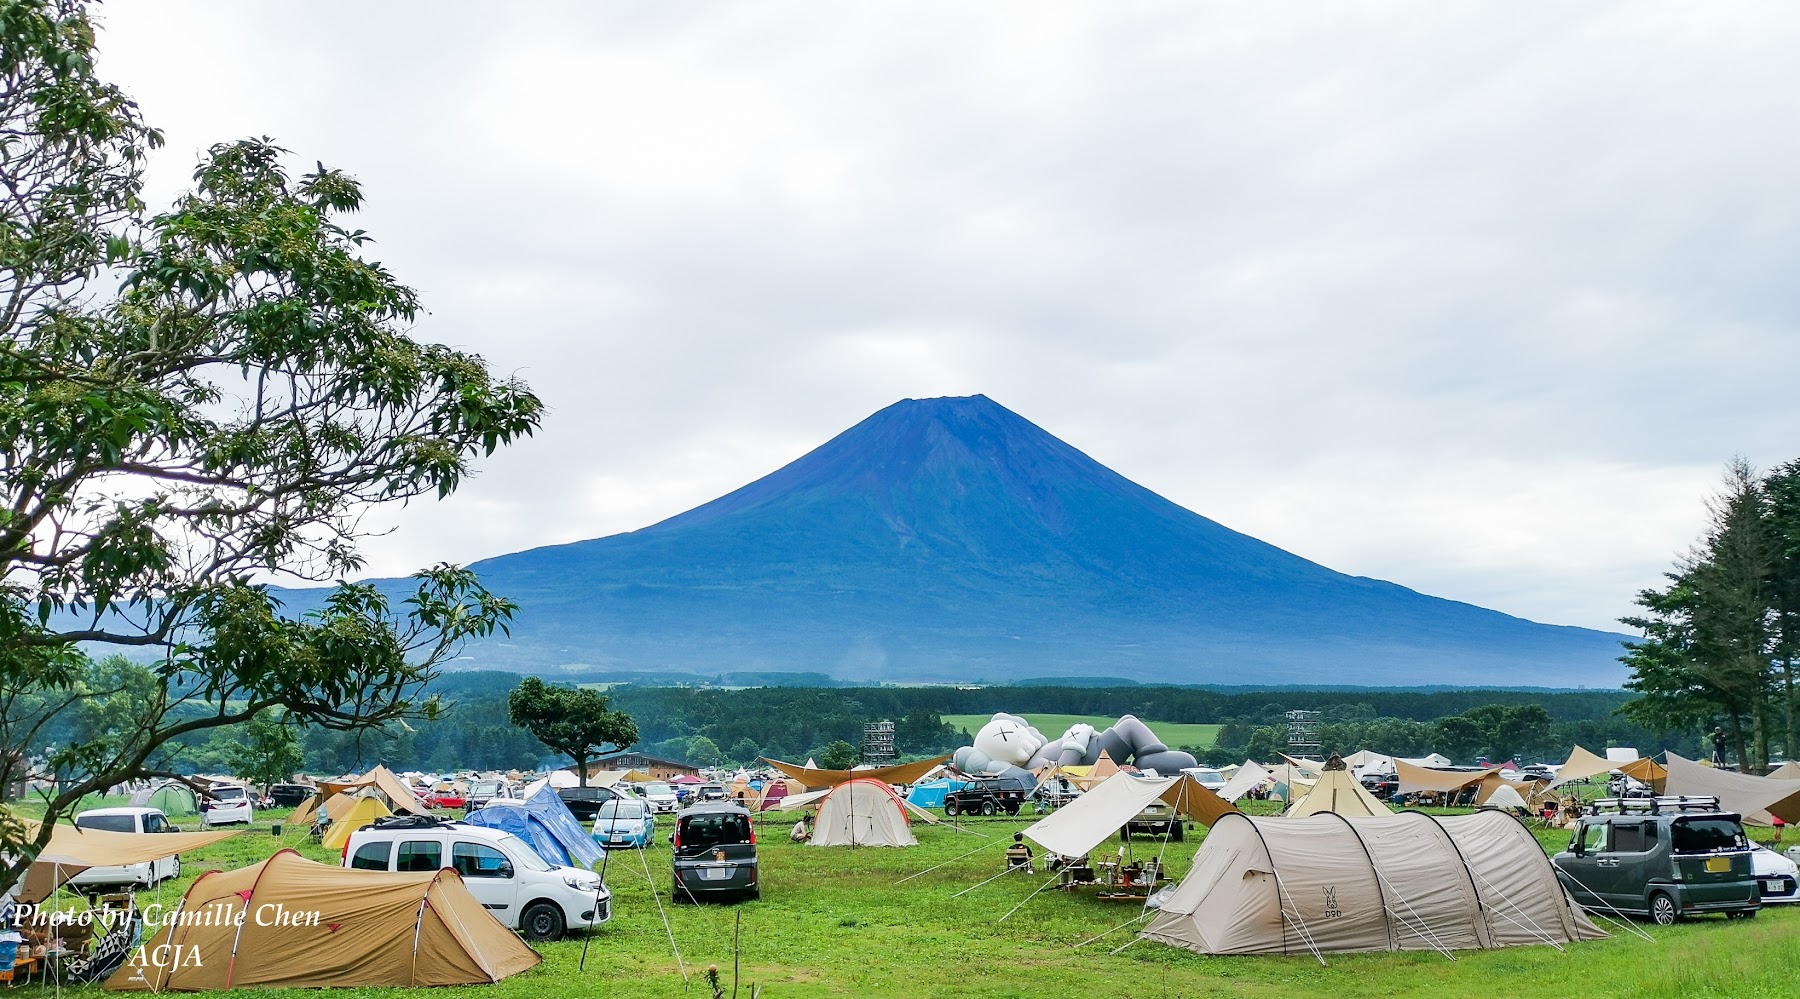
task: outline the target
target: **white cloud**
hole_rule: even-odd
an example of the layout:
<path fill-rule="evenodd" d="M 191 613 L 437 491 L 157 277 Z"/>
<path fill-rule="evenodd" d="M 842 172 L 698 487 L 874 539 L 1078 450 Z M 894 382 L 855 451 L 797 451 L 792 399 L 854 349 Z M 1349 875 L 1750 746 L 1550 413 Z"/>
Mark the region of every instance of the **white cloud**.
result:
<path fill-rule="evenodd" d="M 1544 620 L 1607 627 L 1695 535 L 1715 469 L 1735 451 L 1765 464 L 1797 458 L 1795 244 L 1800 225 L 1796 10 L 1778 5 L 1011 5 L 538 5 L 127 3 L 104 7 L 103 61 L 171 137 L 155 173 L 158 198 L 184 185 L 194 152 L 217 140 L 262 133 L 364 179 L 377 256 L 421 289 L 432 311 L 419 334 L 472 348 L 534 383 L 553 409 L 542 435 L 491 460 L 454 500 L 381 514 L 398 529 L 368 547 L 381 573 L 637 528 L 742 485 L 899 397 L 983 392 L 1181 504 L 1324 563 Z"/>

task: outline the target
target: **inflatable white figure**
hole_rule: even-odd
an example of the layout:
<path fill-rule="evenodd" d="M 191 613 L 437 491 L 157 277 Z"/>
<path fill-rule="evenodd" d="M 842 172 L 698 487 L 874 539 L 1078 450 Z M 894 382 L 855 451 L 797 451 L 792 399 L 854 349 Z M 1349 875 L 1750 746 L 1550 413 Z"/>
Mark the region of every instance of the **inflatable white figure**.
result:
<path fill-rule="evenodd" d="M 1003 775 L 1015 770 L 1039 753 L 1046 743 L 1045 737 L 1021 717 L 998 711 L 975 735 L 972 746 L 963 747 L 956 752 L 953 762 L 959 772 L 974 775 Z"/>
<path fill-rule="evenodd" d="M 1138 719 L 1128 714 L 1103 732 L 1095 732 L 1091 726 L 1080 724 L 1071 727 L 1060 739 L 1045 744 L 1023 765 L 1033 770 L 1050 763 L 1066 766 L 1094 764 L 1104 750 L 1115 763 L 1132 765 L 1144 770 L 1153 770 L 1166 776 L 1198 764 L 1193 755 L 1177 750 L 1170 750 Z"/>

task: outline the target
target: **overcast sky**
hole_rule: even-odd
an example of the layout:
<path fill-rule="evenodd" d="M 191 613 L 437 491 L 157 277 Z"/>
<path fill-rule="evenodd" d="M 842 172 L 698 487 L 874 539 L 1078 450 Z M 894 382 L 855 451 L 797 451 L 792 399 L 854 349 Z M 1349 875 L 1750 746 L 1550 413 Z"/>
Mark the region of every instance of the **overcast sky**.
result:
<path fill-rule="evenodd" d="M 1607 628 L 1702 530 L 1703 499 L 1734 452 L 1764 467 L 1800 457 L 1800 280 L 1799 7 L 1783 4 L 569 4 L 180 3 L 122 0 L 103 7 L 102 69 L 134 95 L 170 140 L 153 168 L 156 201 L 178 192 L 210 143 L 260 134 L 363 180 L 375 256 L 420 290 L 431 311 L 416 334 L 472 350 L 530 382 L 551 408 L 541 434 L 493 459 L 451 501 L 395 511 L 369 552 L 380 575 L 641 528 L 765 474 L 900 398 L 984 392 L 1126 476 L 1206 516 L 1332 567 L 1545 621 Z"/>

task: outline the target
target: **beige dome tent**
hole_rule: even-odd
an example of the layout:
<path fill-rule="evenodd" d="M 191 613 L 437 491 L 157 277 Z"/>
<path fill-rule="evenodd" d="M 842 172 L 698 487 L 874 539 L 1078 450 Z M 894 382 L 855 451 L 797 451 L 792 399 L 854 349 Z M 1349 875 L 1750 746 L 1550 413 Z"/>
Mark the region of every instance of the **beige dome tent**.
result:
<path fill-rule="evenodd" d="M 829 789 L 785 799 L 782 808 L 817 808 L 816 822 L 809 846 L 887 846 L 900 847 L 918 845 L 910 829 L 910 817 L 916 815 L 928 822 L 936 823 L 935 817 L 900 798 L 887 783 L 857 778 Z"/>
<path fill-rule="evenodd" d="M 354 798 L 350 807 L 331 817 L 331 823 L 321 838 L 321 846 L 327 849 L 343 851 L 350 836 L 356 831 L 380 818 L 394 814 L 379 796 L 365 795 Z"/>
<path fill-rule="evenodd" d="M 542 958 L 480 906 L 452 869 L 415 874 L 343 869 L 308 861 L 291 850 L 282 850 L 263 863 L 229 872 L 204 874 L 189 887 L 178 909 L 139 953 L 165 955 L 161 965 L 128 962 L 106 982 L 106 990 L 190 991 L 227 989 L 453 985 L 495 982 L 536 965 Z"/>
<path fill-rule="evenodd" d="M 1324 764 L 1318 780 L 1306 794 L 1290 806 L 1284 814 L 1289 817 L 1300 817 L 1326 812 L 1349 816 L 1375 816 L 1392 814 L 1392 810 L 1364 788 L 1350 772 L 1344 760 L 1334 756 Z"/>
<path fill-rule="evenodd" d="M 1443 818 L 1412 811 L 1355 819 L 1327 812 L 1299 819 L 1224 815 L 1216 822 L 1176 890 L 1141 936 L 1207 954 L 1310 954 L 1322 961 L 1328 952 L 1481 949 L 1537 943 L 1557 944 L 1606 936 L 1566 894 L 1540 845 L 1519 821 L 1495 810 Z"/>

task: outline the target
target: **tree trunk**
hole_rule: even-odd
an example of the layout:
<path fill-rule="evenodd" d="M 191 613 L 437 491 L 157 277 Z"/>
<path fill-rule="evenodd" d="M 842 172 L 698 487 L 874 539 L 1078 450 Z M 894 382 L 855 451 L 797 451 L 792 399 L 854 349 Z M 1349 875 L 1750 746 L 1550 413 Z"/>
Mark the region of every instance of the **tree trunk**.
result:
<path fill-rule="evenodd" d="M 1736 758 L 1736 768 L 1741 772 L 1746 770 L 1746 759 L 1747 743 L 1741 710 L 1734 706 L 1731 710 L 1731 722 Z"/>
<path fill-rule="evenodd" d="M 1790 760 L 1800 759 L 1800 720 L 1796 711 L 1796 696 L 1794 684 L 1794 660 L 1791 651 L 1783 658 L 1783 674 L 1785 726 L 1783 751 L 1786 758 Z"/>
<path fill-rule="evenodd" d="M 587 776 L 588 766 L 587 768 L 588 757 L 584 756 L 575 756 L 574 758 L 577 768 L 578 786 L 585 788 Z"/>
<path fill-rule="evenodd" d="M 1759 697 L 1753 704 L 1753 716 L 1752 720 L 1754 740 L 1752 760 L 1740 768 L 1747 773 L 1757 773 L 1767 768 L 1767 760 L 1769 756 L 1769 730 L 1768 707 L 1765 698 Z"/>

